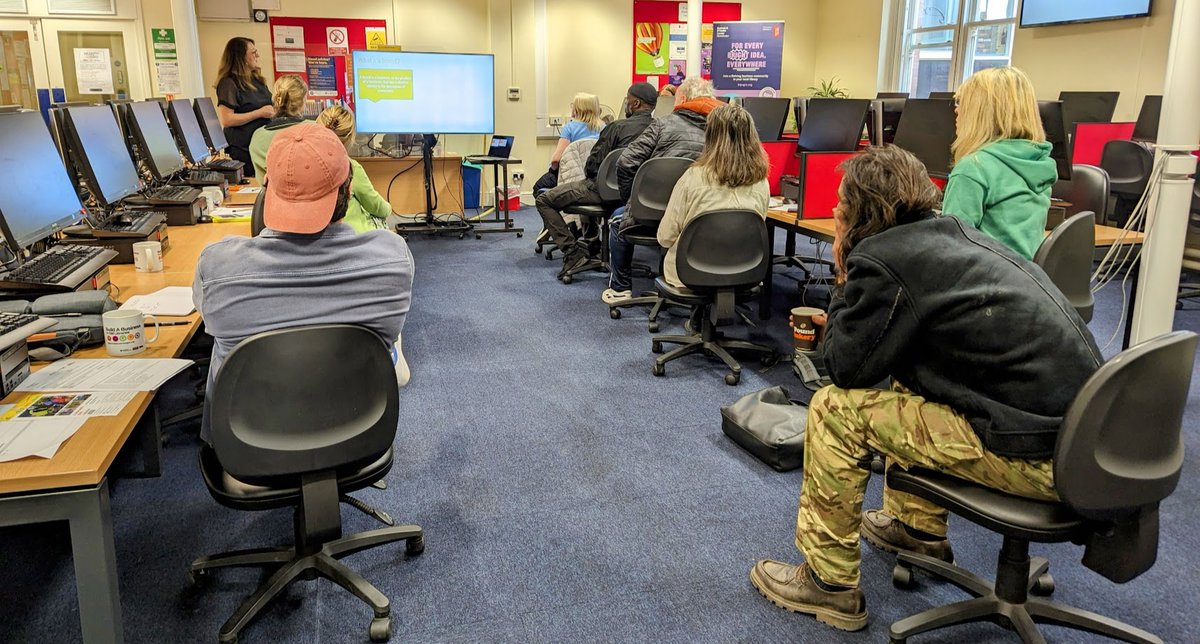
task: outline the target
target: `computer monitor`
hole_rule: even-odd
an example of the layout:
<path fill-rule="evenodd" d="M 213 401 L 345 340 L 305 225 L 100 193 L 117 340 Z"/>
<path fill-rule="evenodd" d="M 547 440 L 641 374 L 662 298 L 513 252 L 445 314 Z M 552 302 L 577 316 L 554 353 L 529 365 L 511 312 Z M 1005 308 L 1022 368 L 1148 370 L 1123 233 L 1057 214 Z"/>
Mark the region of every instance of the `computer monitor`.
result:
<path fill-rule="evenodd" d="M 943 178 L 948 177 L 952 160 L 951 149 L 956 133 L 954 106 L 953 101 L 944 99 L 908 99 L 897 127 L 894 144 L 914 154 L 925 165 L 930 176 Z"/>
<path fill-rule="evenodd" d="M 1068 132 L 1073 132 L 1076 123 L 1104 123 L 1111 122 L 1121 92 L 1115 91 L 1061 91 L 1058 97 L 1063 106 L 1064 122 Z"/>
<path fill-rule="evenodd" d="M 142 184 L 112 110 L 107 106 L 71 107 L 66 109 L 65 128 L 67 146 L 70 156 L 83 176 L 93 196 L 104 205 L 112 205 L 140 191 Z"/>
<path fill-rule="evenodd" d="M 193 100 L 194 111 L 208 145 L 214 152 L 219 152 L 229 145 L 224 134 L 214 105 L 210 97 L 200 97 Z"/>
<path fill-rule="evenodd" d="M 761 141 L 770 142 L 781 140 L 790 105 L 790 99 L 777 97 L 743 97 L 740 105 L 750 113 Z"/>
<path fill-rule="evenodd" d="M 24 248 L 49 236 L 58 230 L 82 220 L 82 209 L 72 180 L 66 171 L 40 113 L 35 111 L 0 114 L 0 175 L 5 179 L 0 185 L 0 227 L 7 242 L 13 250 Z"/>
<path fill-rule="evenodd" d="M 121 106 L 125 120 L 131 132 L 133 141 L 154 177 L 160 181 L 166 181 L 173 175 L 183 169 L 184 165 L 178 148 L 159 104 L 154 102 L 136 102 Z"/>
<path fill-rule="evenodd" d="M 1055 161 L 1059 180 L 1070 180 L 1072 169 L 1063 114 L 1063 103 L 1059 101 L 1038 101 L 1039 113 L 1047 141 L 1052 144 L 1050 156 Z"/>
<path fill-rule="evenodd" d="M 1131 140 L 1152 143 L 1156 142 L 1159 128 L 1162 104 L 1162 95 L 1147 95 L 1144 99 L 1132 135 Z"/>
<path fill-rule="evenodd" d="M 725 96 L 717 96 L 716 99 L 727 104 L 731 102 L 731 96 L 727 95 L 723 95 Z"/>
<path fill-rule="evenodd" d="M 937 92 L 930 92 L 928 98 L 933 99 L 945 100 L 946 99 L 953 99 L 956 93 L 952 91 L 939 91 Z"/>
<path fill-rule="evenodd" d="M 907 92 L 877 92 L 877 99 L 904 99 L 908 98 L 910 94 Z"/>
<path fill-rule="evenodd" d="M 168 102 L 167 113 L 169 122 L 181 149 L 188 161 L 194 164 L 202 164 L 209 158 L 210 153 L 189 99 L 176 99 Z"/>
<path fill-rule="evenodd" d="M 895 133 L 903 112 L 907 98 L 881 98 L 872 102 L 872 107 L 868 116 L 867 127 L 869 140 L 875 145 L 893 144 L 895 137 Z"/>
<path fill-rule="evenodd" d="M 661 118 L 669 114 L 673 111 L 675 104 L 675 97 L 667 95 L 659 95 L 656 101 L 656 105 L 653 111 L 653 118 Z"/>
<path fill-rule="evenodd" d="M 807 103 L 804 123 L 800 130 L 798 145 L 798 152 L 848 152 L 857 150 L 871 100 L 862 99 L 811 98 Z"/>

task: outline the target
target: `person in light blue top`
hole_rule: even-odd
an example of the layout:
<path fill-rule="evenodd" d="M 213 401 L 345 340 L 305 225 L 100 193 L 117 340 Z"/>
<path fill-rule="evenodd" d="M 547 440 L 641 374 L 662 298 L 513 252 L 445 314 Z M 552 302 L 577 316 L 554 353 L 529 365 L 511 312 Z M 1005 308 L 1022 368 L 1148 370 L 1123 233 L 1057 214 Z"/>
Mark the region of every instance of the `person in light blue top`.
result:
<path fill-rule="evenodd" d="M 536 195 L 557 185 L 558 166 L 562 156 L 568 146 L 575 141 L 586 139 L 597 139 L 604 126 L 600 113 L 600 105 L 597 95 L 578 92 L 571 103 L 571 120 L 561 128 L 558 144 L 552 157 L 549 170 L 534 184 L 533 193 Z"/>

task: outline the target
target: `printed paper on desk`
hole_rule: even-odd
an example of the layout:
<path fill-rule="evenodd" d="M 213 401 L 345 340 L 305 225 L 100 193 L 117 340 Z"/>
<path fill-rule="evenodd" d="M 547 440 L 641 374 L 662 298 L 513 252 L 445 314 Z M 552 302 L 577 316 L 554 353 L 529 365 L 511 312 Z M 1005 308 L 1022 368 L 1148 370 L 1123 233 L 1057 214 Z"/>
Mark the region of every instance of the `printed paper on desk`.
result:
<path fill-rule="evenodd" d="M 118 415 L 133 398 L 136 392 L 132 391 L 120 391 L 118 392 L 89 392 L 34 394 L 25 397 L 0 417 L 0 421 L 7 421 L 15 418 L 40 420 L 71 416 L 81 417 Z"/>
<path fill-rule="evenodd" d="M 40 392 L 111 391 L 154 391 L 173 376 L 193 363 L 189 360 L 170 359 L 110 358 L 106 359 L 65 359 L 57 361 L 34 373 L 18 386 L 17 391 Z"/>
<path fill-rule="evenodd" d="M 80 417 L 68 417 L 48 419 L 16 419 L 9 421 L 0 422 L 0 463 L 33 456 L 48 458 L 52 457 L 63 443 L 82 427 L 87 419 Z"/>
<path fill-rule="evenodd" d="M 138 310 L 146 314 L 169 316 L 188 316 L 195 310 L 191 287 L 185 286 L 171 286 L 149 294 L 130 296 L 127 301 L 119 307 L 123 310 Z"/>

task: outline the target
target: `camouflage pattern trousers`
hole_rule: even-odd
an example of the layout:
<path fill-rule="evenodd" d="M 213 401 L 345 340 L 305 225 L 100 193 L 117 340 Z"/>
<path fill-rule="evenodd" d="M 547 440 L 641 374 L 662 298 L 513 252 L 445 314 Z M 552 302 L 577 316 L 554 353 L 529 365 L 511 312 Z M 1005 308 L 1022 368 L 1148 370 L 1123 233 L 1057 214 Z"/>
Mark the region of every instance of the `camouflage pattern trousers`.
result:
<path fill-rule="evenodd" d="M 966 419 L 947 406 L 931 402 L 897 385 L 892 390 L 823 388 L 814 395 L 810 403 L 806 428 L 803 478 L 795 541 L 816 574 L 827 583 L 855 587 L 859 584 L 861 509 L 870 473 L 869 453 L 885 455 L 889 466 L 923 467 L 1024 497 L 1043 500 L 1058 500 L 1053 483 L 1052 460 L 1033 461 L 1000 457 L 986 450 Z M 941 536 L 946 534 L 948 512 L 927 500 L 885 488 L 882 511 L 915 529 Z"/>

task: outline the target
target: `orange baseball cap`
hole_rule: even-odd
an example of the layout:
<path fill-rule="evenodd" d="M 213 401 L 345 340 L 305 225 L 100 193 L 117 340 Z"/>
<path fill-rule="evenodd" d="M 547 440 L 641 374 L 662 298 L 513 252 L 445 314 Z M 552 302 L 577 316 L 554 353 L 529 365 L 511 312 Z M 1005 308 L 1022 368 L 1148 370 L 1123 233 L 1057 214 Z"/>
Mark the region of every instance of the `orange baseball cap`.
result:
<path fill-rule="evenodd" d="M 311 234 L 324 230 L 330 223 L 337 200 L 340 187 L 345 183 L 350 171 L 348 154 L 340 139 L 327 128 L 317 123 L 304 122 L 278 132 L 273 139 L 268 150 L 266 162 L 268 178 L 263 215 L 264 225 L 271 229 L 288 233 Z"/>

